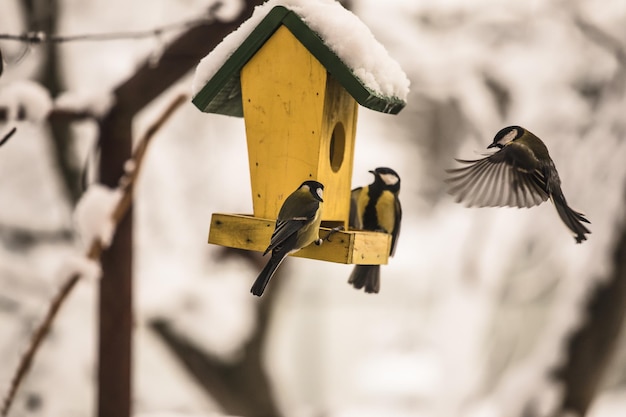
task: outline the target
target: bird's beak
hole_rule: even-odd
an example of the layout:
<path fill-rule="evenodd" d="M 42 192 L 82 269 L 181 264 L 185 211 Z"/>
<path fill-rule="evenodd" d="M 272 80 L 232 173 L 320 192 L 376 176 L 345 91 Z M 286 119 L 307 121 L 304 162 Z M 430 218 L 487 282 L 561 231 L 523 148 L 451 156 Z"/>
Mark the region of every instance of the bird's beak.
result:
<path fill-rule="evenodd" d="M 486 149 L 489 149 L 497 146 L 498 145 L 494 142 L 492 143 L 486 147 L 488 148 Z"/>
<path fill-rule="evenodd" d="M 369 170 L 368 172 L 374 175 L 376 175 L 376 172 L 373 170 Z"/>

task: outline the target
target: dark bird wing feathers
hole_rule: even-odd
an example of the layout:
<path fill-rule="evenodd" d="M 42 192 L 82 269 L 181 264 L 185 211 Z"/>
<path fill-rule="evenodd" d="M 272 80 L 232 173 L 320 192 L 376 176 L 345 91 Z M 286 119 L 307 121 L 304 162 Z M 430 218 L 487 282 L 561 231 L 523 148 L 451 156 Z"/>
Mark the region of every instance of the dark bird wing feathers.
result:
<path fill-rule="evenodd" d="M 396 195 L 395 202 L 395 212 L 394 229 L 392 233 L 392 239 L 390 251 L 390 256 L 394 256 L 397 242 L 400 232 L 402 213 L 401 205 L 398 197 Z"/>
<path fill-rule="evenodd" d="M 517 207 L 533 207 L 545 201 L 549 198 L 546 185 L 546 178 L 538 163 L 533 163 L 530 156 L 525 160 L 520 160 L 512 153 L 513 149 L 510 144 L 497 152 L 482 159 L 474 160 L 456 160 L 467 166 L 447 171 L 452 175 L 446 180 L 450 185 L 450 193 L 457 196 L 456 202 L 463 202 L 470 207 L 500 207 L 504 206 Z M 515 150 L 519 153 L 519 149 Z"/>
<path fill-rule="evenodd" d="M 351 228 L 360 230 L 364 228 L 361 220 L 358 215 L 358 200 L 360 195 L 363 190 L 363 187 L 359 187 L 351 190 L 351 197 L 349 217 L 349 225 Z"/>
<path fill-rule="evenodd" d="M 289 238 L 300 230 L 309 222 L 313 220 L 319 207 L 319 201 L 311 201 L 301 208 L 302 210 L 302 216 L 284 218 L 280 212 L 276 222 L 276 226 L 271 238 L 270 244 L 265 251 L 264 255 L 285 243 Z M 290 251 L 299 248 L 289 248 Z"/>

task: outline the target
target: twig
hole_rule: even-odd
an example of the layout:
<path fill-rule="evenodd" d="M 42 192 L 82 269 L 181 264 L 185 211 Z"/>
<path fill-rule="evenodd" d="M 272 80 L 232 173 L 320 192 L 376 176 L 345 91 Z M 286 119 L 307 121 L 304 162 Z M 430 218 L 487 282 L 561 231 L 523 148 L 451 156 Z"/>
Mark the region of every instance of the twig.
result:
<path fill-rule="evenodd" d="M 106 33 L 92 34 L 66 35 L 52 35 L 41 31 L 18 34 L 0 34 L 0 40 L 15 41 L 32 44 L 47 43 L 63 43 L 81 41 L 108 41 L 117 40 L 140 39 L 151 37 L 157 37 L 168 32 L 186 30 L 204 24 L 208 24 L 214 22 L 214 8 L 209 10 L 209 16 L 205 18 L 189 20 L 162 26 L 152 29 L 141 31 L 127 31 Z"/>
<path fill-rule="evenodd" d="M 48 122 L 62 122 L 67 123 L 74 122 L 78 122 L 86 120 L 98 120 L 99 116 L 86 109 L 82 110 L 72 110 L 53 107 L 48 113 L 45 118 Z M 9 113 L 6 107 L 0 107 L 0 123 L 10 121 L 9 117 Z M 22 111 L 18 113 L 14 120 L 21 121 L 26 119 L 26 113 Z"/>
<path fill-rule="evenodd" d="M 17 129 L 14 127 L 5 135 L 0 140 L 0 146 L 4 145 L 15 133 Z"/>
<path fill-rule="evenodd" d="M 26 351 L 22 356 L 4 401 L 0 415 L 4 417 L 8 415 L 12 403 L 19 388 L 31 366 L 37 351 L 49 331 L 54 320 L 61 306 L 80 278 L 80 274 L 74 273 L 64 282 L 56 296 L 52 299 L 47 312 L 43 320 L 37 328 L 31 338 L 30 343 Z M 120 223 L 132 203 L 133 186 L 139 174 L 148 145 L 155 134 L 171 116 L 177 108 L 187 101 L 187 95 L 180 95 L 172 102 L 160 116 L 155 123 L 151 125 L 139 142 L 131 159 L 135 165 L 134 169 L 124 174 L 120 182 L 124 193 L 113 213 L 113 221 L 115 228 Z M 85 255 L 87 259 L 94 261 L 99 259 L 103 249 L 102 243 L 96 238 L 91 244 Z"/>

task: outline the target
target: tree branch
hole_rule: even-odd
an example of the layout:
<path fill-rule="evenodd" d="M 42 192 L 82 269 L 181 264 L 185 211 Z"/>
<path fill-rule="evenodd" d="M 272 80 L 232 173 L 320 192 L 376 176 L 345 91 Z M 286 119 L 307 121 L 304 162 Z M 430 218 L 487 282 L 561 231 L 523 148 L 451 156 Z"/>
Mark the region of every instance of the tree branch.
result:
<path fill-rule="evenodd" d="M 584 324 L 570 339 L 566 363 L 556 372 L 556 378 L 565 384 L 565 392 L 561 407 L 562 411 L 571 411 L 580 416 L 585 415 L 593 399 L 597 392 L 602 378 L 608 366 L 618 342 L 626 311 L 626 215 L 621 224 L 622 228 L 613 253 L 613 270 L 607 281 L 600 285 L 590 297 L 587 307 L 587 319 Z"/>
<path fill-rule="evenodd" d="M 100 132 L 99 143 L 107 145 L 102 148 L 102 161 L 110 165 L 106 171 L 101 172 L 101 180 L 103 184 L 115 187 L 124 173 L 125 150 L 131 143 L 131 129 L 132 119 L 141 109 L 187 73 L 227 35 L 234 30 L 251 15 L 252 11 L 263 0 L 247 0 L 245 8 L 237 20 L 230 22 L 215 22 L 194 27 L 169 44 L 164 53 L 157 62 L 147 60 L 137 72 L 115 89 L 115 105 L 100 122 Z M 21 372 L 16 374 L 3 407 L 2 415 L 6 416 L 14 396 L 31 363 L 39 345 L 47 333 L 58 308 L 51 305 L 47 317 L 42 326 L 39 340 L 32 340 L 32 346 L 23 359 L 20 366 Z M 114 265 L 122 251 L 130 250 L 131 240 L 130 235 L 131 225 L 130 207 L 122 217 L 122 222 L 118 224 L 117 235 L 110 250 L 103 254 L 105 267 L 102 273 L 107 274 L 106 265 Z M 67 283 L 67 290 L 60 292 L 57 298 L 59 307 L 78 279 L 71 276 Z M 121 249 L 115 247 L 121 235 L 125 243 Z M 89 256 L 96 256 L 100 249 L 94 247 Z M 53 111 L 49 117 L 62 117 Z M 84 117 L 67 117 L 68 121 Z"/>
<path fill-rule="evenodd" d="M 93 114 L 87 110 L 81 110 L 75 111 L 64 108 L 53 108 L 47 115 L 46 120 L 51 123 L 58 122 L 67 124 L 87 120 L 98 120 L 99 118 L 97 115 Z M 0 123 L 12 121 L 8 117 L 8 111 L 6 107 L 0 107 Z M 27 119 L 27 115 L 25 111 L 21 110 L 18 113 L 16 121 L 22 121 Z"/>
<path fill-rule="evenodd" d="M 245 8 L 237 20 L 230 22 L 216 22 L 192 28 L 170 43 L 158 61 L 149 59 L 129 78 L 114 90 L 115 104 L 106 117 L 101 121 L 98 142 L 101 150 L 100 179 L 104 185 L 114 186 L 124 171 L 124 163 L 127 158 L 132 142 L 132 120 L 138 112 L 186 74 L 226 36 L 237 28 L 252 12 L 253 6 L 261 0 L 247 0 Z M 132 328 L 132 208 L 120 224 L 112 245 L 102 256 L 103 278 L 100 282 L 99 303 L 98 382 L 97 415 L 102 416 L 128 417 L 131 413 Z"/>
<path fill-rule="evenodd" d="M 150 322 L 150 326 L 176 356 L 185 368 L 196 381 L 221 407 L 226 414 L 250 417 L 278 417 L 282 415 L 277 404 L 271 388 L 271 383 L 263 367 L 263 350 L 265 346 L 270 322 L 270 313 L 275 300 L 279 295 L 284 280 L 280 276 L 285 269 L 279 269 L 272 281 L 272 289 L 258 300 L 257 325 L 253 333 L 243 347 L 243 354 L 234 362 L 226 362 L 195 345 L 182 335 L 177 333 L 165 319 L 157 319 Z M 263 267 L 263 260 L 258 254 L 236 249 L 224 249 L 221 253 L 221 257 L 239 257 L 251 263 L 259 270 Z"/>
<path fill-rule="evenodd" d="M 59 310 L 80 278 L 80 273 L 74 273 L 64 282 L 56 296 L 52 299 L 44 318 L 33 334 L 28 347 L 21 359 L 13 378 L 0 413 L 3 417 L 7 416 L 16 393 L 28 372 L 36 354 L 41 344 L 48 333 Z M 187 101 L 187 96 L 181 95 L 172 102 L 140 140 L 132 159 L 135 164 L 135 169 L 124 175 L 123 195 L 113 213 L 113 222 L 116 227 L 124 217 L 132 202 L 132 195 L 135 182 L 140 172 L 148 145 L 155 134 L 171 116 L 177 108 Z M 103 250 L 102 243 L 96 239 L 91 244 L 85 255 L 86 258 L 92 261 L 98 261 Z"/>
<path fill-rule="evenodd" d="M 15 133 L 18 130 L 14 127 L 0 139 L 0 146 L 4 145 Z"/>
<path fill-rule="evenodd" d="M 193 19 L 161 26 L 152 29 L 140 31 L 128 31 L 104 33 L 69 35 L 57 35 L 51 34 L 46 31 L 35 31 L 19 34 L 4 34 L 0 33 L 0 40 L 21 42 L 30 44 L 51 43 L 62 43 L 92 41 L 137 40 L 152 37 L 158 37 L 168 32 L 183 31 L 200 25 L 214 22 L 214 12 L 221 7 L 221 3 L 217 2 L 209 10 L 209 17 L 197 19 Z"/>

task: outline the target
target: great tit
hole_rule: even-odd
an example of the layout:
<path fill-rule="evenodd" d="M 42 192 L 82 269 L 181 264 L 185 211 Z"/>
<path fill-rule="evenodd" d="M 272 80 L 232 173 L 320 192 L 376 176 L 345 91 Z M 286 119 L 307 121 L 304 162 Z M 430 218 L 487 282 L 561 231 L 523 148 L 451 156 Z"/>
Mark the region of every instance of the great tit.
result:
<path fill-rule="evenodd" d="M 457 195 L 456 202 L 464 201 L 467 206 L 488 207 L 530 207 L 538 205 L 550 198 L 564 224 L 573 232 L 576 242 L 580 243 L 588 238 L 584 235 L 591 233 L 582 223 L 590 223 L 584 214 L 575 211 L 569 207 L 561 189 L 559 175 L 544 143 L 534 134 L 520 126 L 510 126 L 502 129 L 496 134 L 492 142 L 487 148 L 498 148 L 498 151 L 478 160 L 456 160 L 467 166 L 446 171 L 451 174 L 447 181 L 450 185 L 450 193 Z"/>
<path fill-rule="evenodd" d="M 367 186 L 354 189 L 351 193 L 351 200 L 349 224 L 351 228 L 355 229 L 384 232 L 391 235 L 390 257 L 394 255 L 397 241 L 399 234 L 402 214 L 401 205 L 398 197 L 400 189 L 400 177 L 393 169 L 381 167 L 369 172 L 374 175 L 374 182 Z M 365 293 L 378 293 L 380 289 L 380 265 L 356 265 L 347 281 L 357 289 L 364 288 Z"/>
<path fill-rule="evenodd" d="M 269 245 L 263 255 L 271 251 L 271 257 L 251 288 L 251 293 L 257 296 L 261 296 L 266 286 L 279 266 L 288 254 L 298 251 L 312 243 L 321 244 L 319 237 L 319 231 L 321 220 L 321 213 L 323 202 L 324 185 L 316 181 L 305 181 L 292 193 L 285 200 L 279 212 L 274 230 Z"/>

